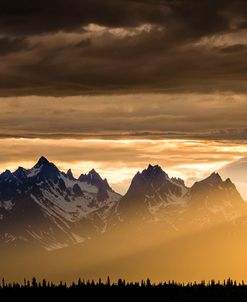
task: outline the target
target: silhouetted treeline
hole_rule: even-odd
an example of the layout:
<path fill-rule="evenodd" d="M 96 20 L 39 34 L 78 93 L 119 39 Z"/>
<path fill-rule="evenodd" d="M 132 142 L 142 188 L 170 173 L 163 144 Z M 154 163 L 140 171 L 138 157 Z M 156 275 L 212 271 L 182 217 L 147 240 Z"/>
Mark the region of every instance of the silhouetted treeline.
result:
<path fill-rule="evenodd" d="M 22 284 L 16 283 L 6 283 L 3 278 L 0 288 L 0 301 L 11 301 L 15 299 L 36 300 L 44 299 L 47 301 L 53 300 L 57 301 L 66 299 L 80 301 L 215 301 L 247 301 L 247 286 L 244 282 L 238 283 L 230 279 L 223 282 L 216 282 L 213 280 L 207 283 L 203 281 L 199 283 L 177 283 L 173 281 L 155 284 L 149 280 L 138 282 L 130 282 L 120 279 L 117 282 L 111 283 L 109 276 L 105 283 L 100 278 L 97 282 L 91 281 L 79 280 L 70 284 L 63 282 L 56 284 L 43 280 L 39 282 L 34 278 L 30 281 L 25 279 Z"/>

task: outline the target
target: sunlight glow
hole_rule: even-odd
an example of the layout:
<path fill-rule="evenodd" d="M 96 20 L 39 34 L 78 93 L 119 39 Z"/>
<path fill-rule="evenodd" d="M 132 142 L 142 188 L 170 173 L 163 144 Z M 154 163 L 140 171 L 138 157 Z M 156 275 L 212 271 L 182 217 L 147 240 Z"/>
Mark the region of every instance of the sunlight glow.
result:
<path fill-rule="evenodd" d="M 228 163 L 247 155 L 247 148 L 245 142 L 212 141 L 200 140 L 170 139 L 155 140 L 145 139 L 120 139 L 118 140 L 110 139 L 46 139 L 9 138 L 0 140 L 1 147 L 0 154 L 0 171 L 7 169 L 14 170 L 19 166 L 29 168 L 33 166 L 41 155 L 43 155 L 56 164 L 62 171 L 67 171 L 70 167 L 76 177 L 83 173 L 87 173 L 93 168 L 97 170 L 103 178 L 107 178 L 112 187 L 122 193 L 126 192 L 131 180 L 137 171 L 145 169 L 149 163 L 154 164 L 158 164 L 171 176 L 183 178 L 187 185 L 191 185 L 211 173 L 218 170 Z"/>

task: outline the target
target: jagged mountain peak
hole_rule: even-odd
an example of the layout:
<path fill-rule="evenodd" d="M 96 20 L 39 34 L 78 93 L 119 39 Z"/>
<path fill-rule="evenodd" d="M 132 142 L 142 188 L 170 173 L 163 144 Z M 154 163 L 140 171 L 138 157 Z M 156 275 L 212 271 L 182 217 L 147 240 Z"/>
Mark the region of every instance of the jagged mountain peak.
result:
<path fill-rule="evenodd" d="M 181 185 L 185 187 L 186 187 L 185 182 L 184 180 L 178 177 L 172 177 L 171 180 L 175 183 L 179 185 Z"/>
<path fill-rule="evenodd" d="M 2 173 L 1 172 L 0 177 L 5 179 L 8 178 L 13 177 L 13 175 L 11 171 L 7 169 Z"/>
<path fill-rule="evenodd" d="M 43 156 L 41 156 L 38 161 L 35 165 L 34 167 L 37 168 L 41 166 L 42 165 L 51 163 L 47 160 L 49 159 L 47 159 Z"/>
<path fill-rule="evenodd" d="M 172 180 L 162 169 L 159 165 L 153 165 L 149 164 L 149 166 L 141 172 L 137 172 L 132 180 L 129 188 L 125 196 L 121 199 L 121 203 L 120 207 L 124 212 L 134 208 L 135 214 L 140 213 L 144 210 L 145 213 L 149 215 L 152 211 L 156 211 L 155 208 L 157 209 L 171 203 L 176 202 L 180 202 L 183 195 L 187 192 L 187 188 L 183 185 Z"/>
<path fill-rule="evenodd" d="M 214 172 L 210 175 L 210 176 L 205 179 L 212 182 L 222 182 L 222 179 L 220 175 L 218 174 L 220 173 Z"/>
<path fill-rule="evenodd" d="M 206 188 L 210 186 L 211 187 L 216 187 L 224 183 L 221 177 L 218 173 L 214 172 L 211 174 L 206 178 L 200 181 L 195 182 L 193 186 L 192 185 L 192 189 L 197 188 L 201 188 L 205 187 Z"/>
<path fill-rule="evenodd" d="M 155 165 L 149 164 L 146 170 L 149 172 L 158 172 L 163 171 L 164 172 L 161 167 L 157 164 Z"/>
<path fill-rule="evenodd" d="M 27 170 L 24 168 L 19 166 L 15 171 L 13 174 L 14 175 L 18 178 L 26 177 Z"/>
<path fill-rule="evenodd" d="M 31 170 L 28 171 L 30 171 L 34 169 L 35 170 L 39 169 L 41 171 L 47 172 L 53 170 L 57 172 L 59 171 L 59 170 L 54 163 L 50 162 L 48 159 L 43 156 L 41 156 L 38 161 Z"/>
<path fill-rule="evenodd" d="M 95 186 L 102 189 L 108 190 L 112 190 L 106 178 L 104 179 L 102 179 L 102 178 L 98 172 L 94 169 L 91 169 L 88 174 L 81 174 L 78 180 L 83 182 L 87 182 L 87 183 Z"/>
<path fill-rule="evenodd" d="M 102 179 L 99 173 L 98 173 L 94 168 L 90 170 L 87 174 L 85 173 L 86 174 L 82 174 L 79 176 L 83 178 L 86 177 L 90 177 L 88 176 L 93 177 L 98 177 Z"/>
<path fill-rule="evenodd" d="M 147 170 L 152 170 L 161 169 L 161 167 L 157 164 L 155 165 L 149 164 Z"/>
<path fill-rule="evenodd" d="M 226 184 L 229 184 L 234 185 L 230 178 L 227 178 L 225 181 Z"/>
<path fill-rule="evenodd" d="M 30 177 L 36 177 L 44 179 L 50 179 L 54 180 L 57 179 L 57 178 L 61 172 L 59 170 L 56 166 L 56 165 L 49 161 L 43 156 L 41 156 L 37 163 L 34 166 L 34 167 L 29 170 L 28 169 L 27 176 Z"/>
<path fill-rule="evenodd" d="M 81 242 L 92 236 L 92 234 L 103 231 L 106 226 L 105 217 L 105 211 L 110 210 L 115 207 L 121 196 L 112 190 L 105 179 L 103 180 L 95 170 L 91 170 L 87 176 L 87 183 L 83 183 L 74 177 L 70 168 L 66 173 L 61 171 L 51 162 L 42 155 L 36 164 L 31 169 L 25 169 L 20 167 L 12 174 L 8 169 L 0 175 L 0 246 L 1 240 L 6 232 L 18 240 L 28 242 L 37 242 L 37 244 L 52 249 L 57 248 L 56 245 L 74 243 Z"/>
<path fill-rule="evenodd" d="M 24 167 L 20 166 L 15 170 L 14 174 L 15 172 L 19 172 L 26 171 L 26 169 Z"/>
<path fill-rule="evenodd" d="M 163 178 L 161 179 L 168 178 L 168 176 L 159 165 L 153 165 L 149 164 L 147 168 L 142 171 L 142 172 L 138 174 L 138 173 L 135 175 L 140 175 L 146 179 L 150 179 L 150 178 L 154 179 Z"/>
<path fill-rule="evenodd" d="M 142 186 L 144 183 L 149 184 L 155 184 L 155 186 L 161 185 L 161 184 L 167 180 L 171 180 L 166 172 L 158 165 L 153 165 L 149 164 L 148 167 L 140 172 L 140 171 L 137 172 L 132 180 L 131 185 L 131 186 L 142 183 Z"/>
<path fill-rule="evenodd" d="M 90 170 L 88 174 L 90 176 L 95 178 L 102 179 L 99 173 L 98 173 L 94 168 Z"/>
<path fill-rule="evenodd" d="M 91 169 L 87 175 L 89 178 L 90 176 L 90 179 L 96 182 L 100 182 L 109 184 L 108 183 L 108 182 L 106 178 L 103 179 L 99 173 L 93 168 L 92 171 Z"/>
<path fill-rule="evenodd" d="M 243 206 L 243 200 L 241 196 L 235 186 L 229 178 L 223 181 L 221 177 L 218 173 L 215 172 L 203 180 L 197 182 L 193 185 L 189 191 L 189 203 L 192 204 L 203 207 L 206 201 L 208 210 L 211 206 L 213 208 L 217 206 L 221 207 L 225 204 L 226 205 L 230 205 L 233 207 L 238 205 Z"/>
<path fill-rule="evenodd" d="M 43 156 L 41 156 L 36 164 L 35 164 L 33 168 L 36 169 L 43 168 L 47 168 L 47 167 L 56 169 L 57 171 L 58 169 L 55 164 L 51 162 L 46 158 Z"/>
<path fill-rule="evenodd" d="M 228 178 L 222 183 L 224 183 L 224 187 L 238 191 L 237 190 L 235 184 L 232 182 L 230 178 Z"/>
<path fill-rule="evenodd" d="M 71 169 L 69 169 L 66 174 L 66 175 L 68 178 L 68 179 L 72 180 L 76 179 L 74 177 Z"/>
<path fill-rule="evenodd" d="M 160 166 L 150 164 L 142 171 L 136 173 L 126 194 L 122 197 L 111 189 L 106 179 L 103 179 L 94 168 L 86 174 L 82 174 L 79 179 L 74 178 L 72 171 L 62 172 L 52 163 L 42 155 L 36 165 L 30 169 L 19 168 L 12 174 L 8 169 L 0 175 L 0 215 L 4 218 L 0 222 L 1 229 L 0 236 L 8 232 L 17 238 L 21 237 L 30 240 L 37 240 L 50 248 L 49 237 L 51 241 L 56 235 L 55 242 L 60 242 L 59 235 L 69 242 L 77 242 L 73 235 L 79 236 L 79 241 L 89 238 L 92 234 L 103 231 L 119 221 L 128 221 L 129 217 L 143 221 L 169 221 L 177 230 L 188 217 L 192 217 L 194 223 L 201 219 L 203 225 L 205 220 L 226 219 L 235 215 L 236 210 L 241 213 L 243 201 L 230 179 L 223 181 L 218 173 L 214 172 L 205 179 L 197 183 L 191 188 L 186 187 L 183 180 L 179 178 L 170 178 Z M 10 225 L 16 226 L 10 233 L 9 229 Z M 216 211 L 224 215 L 215 215 Z M 90 229 L 84 227 L 85 222 Z M 33 233 L 26 232 L 31 229 Z"/>

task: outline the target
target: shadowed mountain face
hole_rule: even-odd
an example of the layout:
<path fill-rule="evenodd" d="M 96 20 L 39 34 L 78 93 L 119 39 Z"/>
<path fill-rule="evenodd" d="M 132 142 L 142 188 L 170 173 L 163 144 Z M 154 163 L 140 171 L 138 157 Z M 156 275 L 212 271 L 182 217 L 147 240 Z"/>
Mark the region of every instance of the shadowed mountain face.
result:
<path fill-rule="evenodd" d="M 123 197 L 112 190 L 106 179 L 102 179 L 100 175 L 93 169 L 87 174 L 82 174 L 77 180 L 69 169 L 67 173 L 62 172 L 52 163 L 42 156 L 32 169 L 19 168 L 13 173 L 7 170 L 0 175 L 0 237 L 2 246 L 10 246 L 22 244 L 38 246 L 50 250 L 64 247 L 74 244 L 84 242 L 101 234 L 136 224 L 138 229 L 157 228 L 162 232 L 162 236 L 177 234 L 184 232 L 207 228 L 223 223 L 231 223 L 242 216 L 247 215 L 246 205 L 230 179 L 223 181 L 217 172 L 212 174 L 207 178 L 196 183 L 190 188 L 186 187 L 183 180 L 176 178 L 171 178 L 157 165 L 150 165 L 144 170 L 135 175 L 127 192 Z"/>
<path fill-rule="evenodd" d="M 171 204 L 176 204 L 182 202 L 184 196 L 188 190 L 184 184 L 184 182 L 180 183 L 173 179 L 170 179 L 168 175 L 162 170 L 160 166 L 156 165 L 156 166 L 149 165 L 147 169 L 143 170 L 141 173 L 139 172 L 135 175 L 126 194 L 122 199 L 120 203 L 120 208 L 124 214 L 130 213 L 134 213 L 139 216 L 142 216 L 143 219 L 150 217 L 163 208 Z"/>
<path fill-rule="evenodd" d="M 183 180 L 175 178 L 171 178 L 158 166 L 149 165 L 147 169 L 137 173 L 134 177 L 128 190 L 125 196 L 123 196 L 119 203 L 119 210 L 120 216 L 126 224 L 129 220 L 140 220 L 147 224 L 154 223 L 163 225 L 163 233 L 194 231 L 205 228 L 209 228 L 222 223 L 228 223 L 235 222 L 235 219 L 247 214 L 247 206 L 241 197 L 233 183 L 228 178 L 225 182 L 221 179 L 220 175 L 214 172 L 208 178 L 196 183 L 190 188 L 186 187 Z"/>
<path fill-rule="evenodd" d="M 189 199 L 190 203 L 193 203 L 196 207 L 201 206 L 206 204 L 208 207 L 212 207 L 223 206 L 227 204 L 233 208 L 242 205 L 243 201 L 239 193 L 234 185 L 228 177 L 224 182 L 218 173 L 213 173 L 207 178 L 199 182 L 196 182 L 191 188 L 189 194 L 190 194 Z"/>
<path fill-rule="evenodd" d="M 109 198 L 108 191 L 112 191 L 111 187 L 109 185 L 106 179 L 103 180 L 99 174 L 93 169 L 87 174 L 81 174 L 79 178 L 79 181 L 85 182 L 98 188 L 97 198 L 99 201 L 103 201 L 108 198 Z"/>

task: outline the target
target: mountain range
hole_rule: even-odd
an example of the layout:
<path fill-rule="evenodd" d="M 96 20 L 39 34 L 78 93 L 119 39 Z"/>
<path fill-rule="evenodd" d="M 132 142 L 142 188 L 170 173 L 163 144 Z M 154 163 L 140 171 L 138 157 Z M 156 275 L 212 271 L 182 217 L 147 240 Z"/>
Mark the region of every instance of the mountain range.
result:
<path fill-rule="evenodd" d="M 214 172 L 207 178 L 195 183 L 191 188 L 187 187 L 181 178 L 170 178 L 166 172 L 158 165 L 150 165 L 141 172 L 137 172 L 133 178 L 126 194 L 122 196 L 113 190 L 106 179 L 102 179 L 100 175 L 93 169 L 87 174 L 82 174 L 79 178 L 75 178 L 70 170 L 66 173 L 62 172 L 52 163 L 42 156 L 30 170 L 20 167 L 13 173 L 7 170 L 0 175 L 0 247 L 10 247 L 22 245 L 39 247 L 49 251 L 66 247 L 76 244 L 82 243 L 123 226 L 130 226 L 134 224 L 136 228 L 152 228 L 158 225 L 165 237 L 195 230 L 203 230 L 225 223 L 230 224 L 243 223 L 242 217 L 247 216 L 247 205 L 229 178 L 223 181 L 220 175 Z"/>

